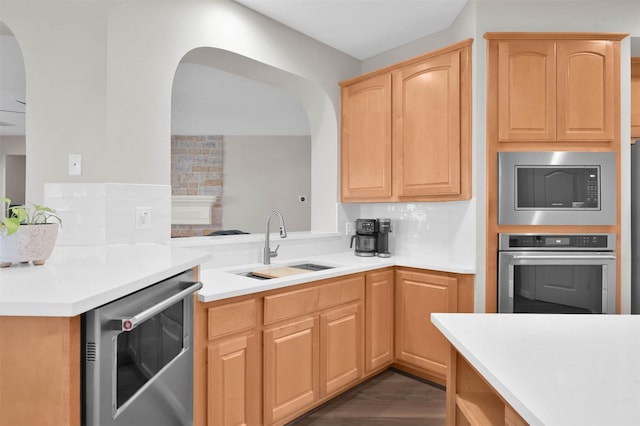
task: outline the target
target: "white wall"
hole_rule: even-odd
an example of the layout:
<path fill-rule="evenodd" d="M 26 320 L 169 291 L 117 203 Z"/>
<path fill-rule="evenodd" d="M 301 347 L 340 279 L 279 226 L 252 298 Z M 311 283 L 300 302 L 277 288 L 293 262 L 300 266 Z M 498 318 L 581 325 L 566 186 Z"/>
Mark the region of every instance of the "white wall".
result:
<path fill-rule="evenodd" d="M 294 77 L 290 90 L 298 96 L 308 115 L 313 144 L 313 229 L 335 230 L 337 178 L 339 92 L 337 82 L 359 73 L 359 62 L 352 58 L 259 15 L 229 0 L 214 0 L 206 2 L 118 2 L 102 1 L 82 2 L 19 0 L 1 0 L 2 19 L 14 33 L 23 51 L 27 80 L 27 102 L 29 109 L 27 128 L 27 199 L 41 202 L 44 182 L 117 182 L 151 184 L 169 184 L 171 88 L 176 68 L 182 57 L 192 49 L 207 46 L 238 54 L 255 62 Z M 67 176 L 67 154 L 83 154 L 83 174 L 79 179 Z M 69 133 L 70 123 L 74 123 L 74 133 Z M 283 86 L 289 83 L 281 76 Z"/>
<path fill-rule="evenodd" d="M 311 203 L 310 190 L 311 142 L 309 136 L 224 136 L 223 216 L 222 221 L 223 229 L 237 229 L 252 233 L 265 233 L 265 219 L 271 210 L 278 210 L 283 214 L 288 232 L 301 231 L 310 231 Z M 297 196 L 304 196 L 306 201 L 300 202 Z"/>
<path fill-rule="evenodd" d="M 206 65 L 181 62 L 176 71 L 172 91 L 171 132 L 175 135 L 310 135 L 309 119 L 299 100 L 280 88 Z"/>
<path fill-rule="evenodd" d="M 6 197 L 6 155 L 26 155 L 25 144 L 25 140 L 24 136 L 0 136 L 0 198 Z"/>

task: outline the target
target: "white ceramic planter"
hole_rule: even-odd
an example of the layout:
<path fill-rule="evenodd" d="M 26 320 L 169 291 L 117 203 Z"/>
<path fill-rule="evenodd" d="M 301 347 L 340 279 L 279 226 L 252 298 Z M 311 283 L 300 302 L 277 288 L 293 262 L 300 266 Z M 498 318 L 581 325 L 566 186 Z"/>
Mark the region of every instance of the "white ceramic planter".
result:
<path fill-rule="evenodd" d="M 55 223 L 50 224 L 23 225 L 13 234 L 8 236 L 5 228 L 0 233 L 0 267 L 8 267 L 14 262 L 33 262 L 35 266 L 44 264 L 51 254 L 55 243 L 58 231 L 59 225 Z"/>

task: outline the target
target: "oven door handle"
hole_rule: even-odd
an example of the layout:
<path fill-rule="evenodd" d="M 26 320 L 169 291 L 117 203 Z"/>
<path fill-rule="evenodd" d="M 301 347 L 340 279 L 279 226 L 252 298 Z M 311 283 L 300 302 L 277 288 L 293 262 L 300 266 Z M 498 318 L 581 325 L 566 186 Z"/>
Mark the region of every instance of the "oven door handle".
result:
<path fill-rule="evenodd" d="M 115 330 L 128 332 L 136 328 L 139 324 L 156 315 L 177 302 L 194 293 L 203 287 L 202 282 L 193 282 L 190 286 L 179 292 L 165 299 L 153 306 L 133 316 L 125 318 L 119 318 L 112 321 L 114 331 Z"/>
<path fill-rule="evenodd" d="M 596 260 L 615 260 L 617 255 L 613 254 L 590 254 L 568 255 L 555 254 L 551 255 L 522 255 L 514 254 L 509 257 L 515 260 L 524 260 L 528 259 L 533 260 Z"/>

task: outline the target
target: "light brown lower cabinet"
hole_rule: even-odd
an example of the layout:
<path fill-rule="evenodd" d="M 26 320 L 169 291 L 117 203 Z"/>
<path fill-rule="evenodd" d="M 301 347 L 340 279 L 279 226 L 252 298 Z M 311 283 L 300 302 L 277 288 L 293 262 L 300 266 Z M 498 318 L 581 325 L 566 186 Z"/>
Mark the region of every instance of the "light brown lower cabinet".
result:
<path fill-rule="evenodd" d="M 465 312 L 464 304 L 459 302 L 459 290 L 464 294 L 469 291 L 469 276 L 431 271 L 425 271 L 407 268 L 397 268 L 395 274 L 395 361 L 398 366 L 410 372 L 443 385 L 445 384 L 449 361 L 450 344 L 431 322 L 430 315 L 435 313 Z"/>
<path fill-rule="evenodd" d="M 264 424 L 270 424 L 296 413 L 315 402 L 319 397 L 319 318 L 315 316 L 289 321 L 283 324 L 268 328 L 264 332 L 264 346 L 263 350 L 264 364 Z"/>
<path fill-rule="evenodd" d="M 394 272 L 393 268 L 366 273 L 365 302 L 365 370 L 367 374 L 386 368 L 393 362 L 394 356 Z"/>
<path fill-rule="evenodd" d="M 258 425 L 281 426 L 392 365 L 409 372 L 444 384 L 450 353 L 448 343 L 430 323 L 430 312 L 472 311 L 473 276 L 443 273 L 407 268 L 392 267 L 385 269 L 339 277 L 217 302 L 197 303 L 195 325 L 194 422 L 196 426 Z"/>
<path fill-rule="evenodd" d="M 294 290 L 279 292 L 264 297 L 264 337 L 263 356 L 264 384 L 263 409 L 265 425 L 282 425 L 340 391 L 348 388 L 362 378 L 364 342 L 363 327 L 364 273 L 340 278 L 325 280 Z"/>
<path fill-rule="evenodd" d="M 321 361 L 320 367 L 321 389 L 321 397 L 329 396 L 348 387 L 360 379 L 363 374 L 363 349 L 364 345 L 363 324 L 363 312 L 362 301 L 354 303 L 327 311 L 320 316 L 320 339 Z"/>
<path fill-rule="evenodd" d="M 260 413 L 262 393 L 260 388 L 261 380 L 262 352 L 258 324 L 259 305 L 256 298 L 247 298 L 240 300 L 205 303 L 196 302 L 194 324 L 194 424 L 204 426 L 220 426 L 259 425 L 261 421 Z"/>

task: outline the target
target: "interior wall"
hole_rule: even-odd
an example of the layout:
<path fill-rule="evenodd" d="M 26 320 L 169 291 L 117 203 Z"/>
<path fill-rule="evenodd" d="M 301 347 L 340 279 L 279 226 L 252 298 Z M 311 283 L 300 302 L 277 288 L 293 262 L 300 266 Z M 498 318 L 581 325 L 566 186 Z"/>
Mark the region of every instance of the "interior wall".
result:
<path fill-rule="evenodd" d="M 4 198 L 7 197 L 6 184 L 6 179 L 5 177 L 7 173 L 6 166 L 6 158 L 10 155 L 18 155 L 22 156 L 26 154 L 25 137 L 23 136 L 0 136 L 0 198 Z"/>
<path fill-rule="evenodd" d="M 25 186 L 26 164 L 26 155 L 6 155 L 6 197 L 10 199 L 13 205 L 22 205 L 26 204 L 25 197 Z"/>
<path fill-rule="evenodd" d="M 35 202 L 43 200 L 43 182 L 124 182 L 168 185 L 170 181 L 170 157 L 171 87 L 176 68 L 182 57 L 193 48 L 209 46 L 252 59 L 253 67 L 268 66 L 268 72 L 280 71 L 281 84 L 298 97 L 308 115 L 313 144 L 312 190 L 314 198 L 313 229 L 335 231 L 337 180 L 339 91 L 337 83 L 359 73 L 359 61 L 260 15 L 230 0 L 203 2 L 120 2 L 104 1 L 82 2 L 21 0 L 0 0 L 3 21 L 11 28 L 23 50 L 28 83 L 27 98 L 29 117 L 27 125 L 27 197 Z M 76 153 L 83 154 L 83 174 L 79 177 L 67 177 L 67 155 Z"/>
<path fill-rule="evenodd" d="M 224 229 L 236 229 L 251 233 L 264 233 L 266 217 L 273 210 L 279 210 L 284 217 L 286 226 L 288 232 L 311 230 L 311 178 L 309 171 L 311 164 L 311 141 L 309 136 L 252 136 L 226 135 L 224 147 L 224 192 L 222 202 L 222 222 Z M 304 201 L 300 201 L 299 197 L 304 197 Z M 243 194 L 241 198 L 236 195 Z"/>

